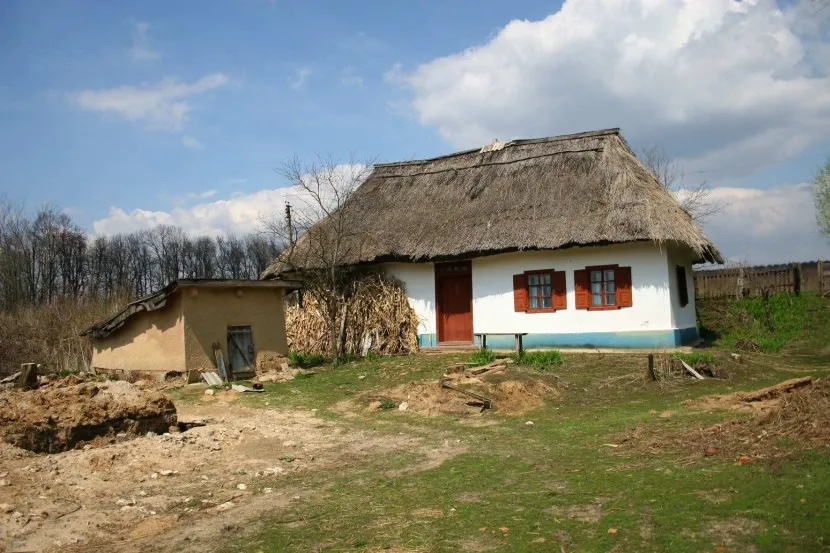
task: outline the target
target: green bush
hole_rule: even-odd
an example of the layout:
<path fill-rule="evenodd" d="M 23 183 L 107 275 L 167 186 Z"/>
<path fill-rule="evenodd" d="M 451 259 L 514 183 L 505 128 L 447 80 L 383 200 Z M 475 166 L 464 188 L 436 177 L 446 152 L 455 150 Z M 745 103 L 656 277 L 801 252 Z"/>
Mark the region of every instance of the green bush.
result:
<path fill-rule="evenodd" d="M 714 363 L 714 355 L 710 352 L 692 352 L 690 353 L 674 353 L 670 356 L 680 359 L 689 365 L 693 367 L 699 364 L 709 364 Z"/>
<path fill-rule="evenodd" d="M 541 370 L 555 366 L 561 365 L 563 361 L 562 355 L 559 350 L 542 350 L 538 351 L 523 351 L 520 355 L 515 353 L 510 357 L 518 364 L 529 365 Z"/>
<path fill-rule="evenodd" d="M 326 358 L 321 354 L 316 354 L 300 352 L 291 352 L 288 357 L 291 365 L 295 367 L 304 368 L 318 366 L 326 363 Z"/>
<path fill-rule="evenodd" d="M 397 406 L 396 402 L 390 399 L 385 399 L 381 401 L 380 406 L 381 409 L 393 409 Z"/>
<path fill-rule="evenodd" d="M 698 303 L 701 335 L 704 339 L 717 345 L 746 350 L 747 344 L 754 343 L 761 352 L 776 353 L 785 348 L 799 347 L 811 349 L 823 347 L 830 327 L 830 306 L 826 300 L 813 293 L 805 293 L 798 296 L 786 293 L 771 295 L 766 302 L 762 297 L 740 299 L 703 300 Z"/>
<path fill-rule="evenodd" d="M 492 362 L 495 358 L 493 351 L 489 349 L 479 349 L 471 354 L 469 357 L 469 363 L 477 365 L 484 365 Z"/>

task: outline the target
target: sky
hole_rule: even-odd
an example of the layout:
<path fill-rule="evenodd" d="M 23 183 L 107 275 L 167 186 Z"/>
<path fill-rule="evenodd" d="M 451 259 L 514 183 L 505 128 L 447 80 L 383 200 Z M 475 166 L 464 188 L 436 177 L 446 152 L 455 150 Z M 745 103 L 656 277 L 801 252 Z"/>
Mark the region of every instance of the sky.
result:
<path fill-rule="evenodd" d="M 307 162 L 322 154 L 345 163 L 426 158 L 492 142 L 618 127 L 634 150 L 659 146 L 683 166 L 686 186 L 706 181 L 724 209 L 703 228 L 731 261 L 765 263 L 830 258 L 830 241 L 818 235 L 808 182 L 830 154 L 830 9 L 816 0 L 586 0 L 509 2 L 485 0 L 428 1 L 206 0 L 196 3 L 159 1 L 3 0 L 0 13 L 0 194 L 31 209 L 47 204 L 61 207 L 94 235 L 126 232 L 163 223 L 180 225 L 191 235 L 254 231 L 262 218 L 281 211 L 291 191 L 275 169 L 294 157 Z"/>

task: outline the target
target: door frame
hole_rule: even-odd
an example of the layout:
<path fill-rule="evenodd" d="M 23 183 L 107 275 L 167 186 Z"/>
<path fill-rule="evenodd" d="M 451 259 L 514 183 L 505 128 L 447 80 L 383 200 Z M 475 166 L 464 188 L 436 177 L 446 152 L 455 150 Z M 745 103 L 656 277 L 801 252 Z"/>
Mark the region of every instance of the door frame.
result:
<path fill-rule="evenodd" d="M 462 260 L 462 261 L 434 263 L 435 292 L 436 320 L 436 341 L 438 345 L 467 344 L 472 344 L 474 341 L 473 314 L 473 297 L 472 274 L 472 265 L 470 260 Z M 446 266 L 448 265 L 465 265 L 467 268 L 466 275 L 469 280 L 470 297 L 469 302 L 469 310 L 471 333 L 469 341 L 445 341 L 441 339 L 444 333 L 440 297 L 440 285 L 443 276 L 439 270 L 440 266 Z"/>
<path fill-rule="evenodd" d="M 244 375 L 256 373 L 256 347 L 253 338 L 253 330 L 251 325 L 227 325 L 228 370 L 229 374 L 234 375 L 239 374 Z M 249 353 L 244 352 L 236 340 L 233 339 L 234 332 L 232 332 L 237 329 L 247 329 L 250 337 L 250 344 L 253 351 Z M 232 345 L 241 354 L 243 358 L 249 365 L 246 371 L 233 367 L 231 353 Z"/>

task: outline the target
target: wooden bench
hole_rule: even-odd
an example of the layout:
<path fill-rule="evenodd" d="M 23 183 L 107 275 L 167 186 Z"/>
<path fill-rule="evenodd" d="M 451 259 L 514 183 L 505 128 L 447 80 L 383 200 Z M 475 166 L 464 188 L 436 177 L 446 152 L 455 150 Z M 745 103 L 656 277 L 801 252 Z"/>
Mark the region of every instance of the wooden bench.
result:
<path fill-rule="evenodd" d="M 480 337 L 481 341 L 481 349 L 487 349 L 487 336 L 514 336 L 514 346 L 517 353 L 521 354 L 523 350 L 523 337 L 528 333 L 475 333 L 474 336 L 476 337 Z"/>

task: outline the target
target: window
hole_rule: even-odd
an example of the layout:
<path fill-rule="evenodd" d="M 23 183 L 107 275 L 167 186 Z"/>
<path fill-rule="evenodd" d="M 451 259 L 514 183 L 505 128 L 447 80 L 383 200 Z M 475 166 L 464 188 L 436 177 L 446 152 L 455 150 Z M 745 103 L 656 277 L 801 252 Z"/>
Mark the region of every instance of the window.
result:
<path fill-rule="evenodd" d="M 689 299 L 687 279 L 686 270 L 685 266 L 677 266 L 676 269 L 677 282 L 679 297 L 680 307 L 684 307 L 689 304 Z"/>
<path fill-rule="evenodd" d="M 590 271 L 591 285 L 591 304 L 594 307 L 609 306 L 617 306 L 615 283 L 615 278 L 614 269 L 598 269 Z"/>
<path fill-rule="evenodd" d="M 631 275 L 631 268 L 614 265 L 606 265 L 604 266 L 589 266 L 582 270 L 574 271 L 576 308 L 592 310 L 607 310 L 633 306 Z"/>
<path fill-rule="evenodd" d="M 551 276 L 551 272 L 540 272 L 536 273 L 531 273 L 527 274 L 528 297 L 529 303 L 529 310 L 542 309 L 547 309 L 552 307 L 552 299 Z"/>
<path fill-rule="evenodd" d="M 566 285 L 565 271 L 543 270 L 534 270 L 513 276 L 514 300 L 514 310 L 532 313 L 552 312 L 567 308 Z"/>

